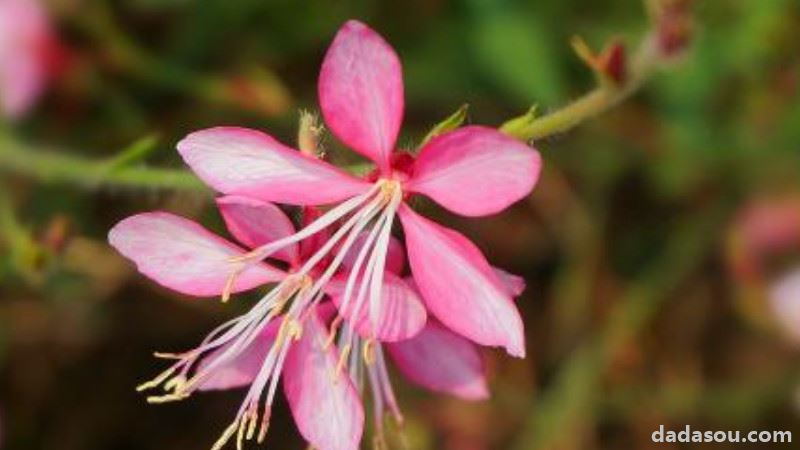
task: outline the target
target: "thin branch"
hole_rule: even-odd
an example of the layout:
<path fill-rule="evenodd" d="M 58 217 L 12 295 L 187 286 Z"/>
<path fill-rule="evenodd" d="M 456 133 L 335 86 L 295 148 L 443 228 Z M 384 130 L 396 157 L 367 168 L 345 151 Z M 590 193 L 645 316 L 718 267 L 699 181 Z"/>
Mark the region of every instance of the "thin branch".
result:
<path fill-rule="evenodd" d="M 0 171 L 21 174 L 45 183 L 62 183 L 82 186 L 90 188 L 107 187 L 139 188 L 144 189 L 164 189 L 201 192 L 207 190 L 197 177 L 185 170 L 160 169 L 140 166 L 128 167 L 119 167 L 115 160 L 95 160 L 70 154 L 53 151 L 43 151 L 29 147 L 7 136 L 0 136 Z"/>

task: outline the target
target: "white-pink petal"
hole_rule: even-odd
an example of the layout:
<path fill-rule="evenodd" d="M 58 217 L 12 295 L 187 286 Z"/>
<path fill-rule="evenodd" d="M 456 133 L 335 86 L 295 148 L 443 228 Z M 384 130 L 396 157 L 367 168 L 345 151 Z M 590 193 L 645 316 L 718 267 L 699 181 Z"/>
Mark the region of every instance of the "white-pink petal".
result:
<path fill-rule="evenodd" d="M 193 221 L 165 212 L 142 213 L 122 220 L 110 230 L 108 238 L 111 245 L 123 255 L 134 262 L 140 272 L 162 285 L 185 294 L 203 297 L 218 296 L 223 292 L 232 273 L 240 271 L 231 287 L 230 293 L 239 292 L 282 279 L 286 273 L 265 264 L 253 264 L 243 269 L 241 263 L 230 262 L 230 258 L 243 255 L 245 250 L 215 235 Z"/>
<path fill-rule="evenodd" d="M 506 288 L 508 293 L 513 297 L 517 297 L 522 294 L 526 287 L 526 282 L 524 278 L 518 275 L 506 271 L 497 267 L 493 267 L 493 271 Z"/>
<path fill-rule="evenodd" d="M 283 371 L 283 386 L 293 417 L 302 436 L 317 450 L 357 450 L 363 433 L 364 421 L 364 410 L 359 396 L 346 371 L 338 373 L 336 368 L 338 359 L 333 347 L 327 348 L 322 347 L 327 338 L 327 330 L 316 314 L 312 313 L 303 324 L 302 338 L 294 344 L 288 355 Z"/>
<path fill-rule="evenodd" d="M 293 223 L 279 207 L 271 203 L 249 197 L 239 196 L 225 196 L 217 198 L 217 204 L 229 231 L 239 242 L 252 249 L 294 234 L 295 230 Z M 276 252 L 272 256 L 290 263 L 295 262 L 298 256 L 298 244 L 291 244 Z"/>
<path fill-rule="evenodd" d="M 428 196 L 449 210 L 465 216 L 481 216 L 497 213 L 529 194 L 538 179 L 541 168 L 541 159 L 538 152 L 521 142 L 493 129 L 476 126 L 468 126 L 436 137 L 423 147 L 415 163 L 412 178 L 406 184 L 407 189 Z"/>
<path fill-rule="evenodd" d="M 409 380 L 432 391 L 445 393 L 469 400 L 481 400 L 489 397 L 489 391 L 487 386 L 485 365 L 481 353 L 475 344 L 449 330 L 435 320 L 430 320 L 421 332 L 410 340 L 386 344 L 386 348 L 400 370 Z"/>
<path fill-rule="evenodd" d="M 235 127 L 217 127 L 191 133 L 179 143 L 177 147 L 184 160 L 201 179 L 218 192 L 248 196 L 267 201 L 297 205 L 317 205 L 333 203 L 359 194 L 369 189 L 370 185 L 323 161 L 301 153 L 282 144 L 267 134 L 251 129 Z"/>
<path fill-rule="evenodd" d="M 430 312 L 449 328 L 481 345 L 504 347 L 509 354 L 522 358 L 525 353 L 525 340 L 522 320 L 505 286 L 499 279 L 478 248 L 465 237 L 455 231 L 441 226 L 417 214 L 404 204 L 398 212 L 405 232 L 408 257 L 414 280 Z"/>
<path fill-rule="evenodd" d="M 339 314 L 349 321 L 353 322 L 358 333 L 365 338 L 374 338 L 383 342 L 395 342 L 413 337 L 423 329 L 427 320 L 427 313 L 424 305 L 417 292 L 396 275 L 390 272 L 385 272 L 381 295 L 381 305 L 376 326 L 372 325 L 368 296 L 355 315 L 356 299 L 361 278 L 357 279 L 350 300 L 343 309 L 343 297 L 345 291 L 348 276 L 345 274 L 334 277 L 328 284 L 325 289 L 339 310 Z"/>
<path fill-rule="evenodd" d="M 401 65 L 398 57 L 389 44 L 372 29 L 360 22 L 351 20 L 341 27 L 328 50 L 322 65 L 318 86 L 320 104 L 325 121 L 333 132 L 343 143 L 372 160 L 385 172 L 389 167 L 390 157 L 395 145 L 403 117 L 404 103 L 404 90 Z"/>

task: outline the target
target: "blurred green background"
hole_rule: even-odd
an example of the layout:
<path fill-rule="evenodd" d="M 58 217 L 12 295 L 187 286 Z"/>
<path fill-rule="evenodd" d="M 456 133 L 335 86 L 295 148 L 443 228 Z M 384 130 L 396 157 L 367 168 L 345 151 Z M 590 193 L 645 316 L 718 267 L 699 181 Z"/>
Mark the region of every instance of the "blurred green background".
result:
<path fill-rule="evenodd" d="M 161 289 L 138 275 L 105 244 L 105 232 L 120 219 L 143 210 L 164 209 L 200 218 L 207 226 L 222 229 L 208 193 L 185 181 L 186 189 L 108 186 L 87 175 L 81 183 L 60 179 L 36 155 L 51 154 L 112 162 L 123 150 L 149 152 L 146 161 L 119 163 L 181 170 L 174 144 L 191 130 L 227 123 L 263 129 L 287 143 L 294 143 L 299 109 L 316 109 L 316 78 L 323 53 L 341 23 L 353 17 L 369 23 L 392 43 L 404 64 L 407 113 L 400 144 L 418 143 L 430 127 L 468 102 L 469 122 L 497 126 L 536 103 L 542 113 L 557 109 L 593 87 L 595 77 L 570 49 L 569 38 L 578 33 L 595 49 L 618 36 L 632 49 L 651 26 L 639 0 L 411 0 L 401 1 L 215 0 L 157 0 L 97 1 L 60 0 L 47 4 L 68 54 L 68 65 L 27 118 L 0 126 L 0 146 L 15 147 L 15 156 L 0 160 L 0 358 L 0 424 L 3 449 L 209 449 L 238 407 L 240 392 L 209 393 L 175 404 L 149 406 L 133 387 L 163 367 L 150 353 L 188 349 L 212 327 L 248 305 L 186 299 Z M 424 392 L 394 376 L 408 422 L 405 432 L 411 449 L 475 450 L 688 448 L 651 442 L 651 433 L 663 424 L 667 430 L 791 430 L 800 441 L 800 360 L 796 345 L 770 314 L 769 286 L 788 268 L 800 264 L 800 238 L 789 239 L 767 257 L 742 251 L 740 219 L 751 206 L 800 195 L 800 6 L 796 0 L 707 0 L 694 3 L 694 24 L 689 46 L 628 101 L 573 131 L 534 142 L 546 162 L 542 179 L 530 198 L 498 216 L 464 221 L 426 204 L 426 212 L 471 236 L 495 265 L 525 276 L 529 284 L 519 303 L 526 321 L 528 359 L 515 360 L 499 352 L 488 352 L 493 398 L 474 405 Z M 304 448 L 282 400 L 273 415 L 268 448 Z M 331 136 L 324 142 L 332 160 L 345 153 Z M 716 444 L 717 448 L 752 448 L 741 444 Z M 755 268 L 741 275 L 740 264 Z"/>

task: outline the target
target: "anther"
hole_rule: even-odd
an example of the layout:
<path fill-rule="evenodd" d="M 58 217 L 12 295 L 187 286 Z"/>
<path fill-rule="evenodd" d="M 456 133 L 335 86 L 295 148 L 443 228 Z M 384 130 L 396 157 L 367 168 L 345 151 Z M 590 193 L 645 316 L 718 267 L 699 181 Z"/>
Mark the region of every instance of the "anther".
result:
<path fill-rule="evenodd" d="M 334 341 L 339 327 L 343 321 L 343 317 L 337 316 L 332 322 L 329 331 L 328 337 L 323 345 L 323 350 L 327 350 L 332 346 Z"/>
<path fill-rule="evenodd" d="M 178 401 L 182 400 L 188 397 L 189 395 L 181 392 L 181 393 L 168 394 L 161 396 L 153 396 L 147 397 L 146 401 L 150 404 L 160 404 Z"/>
<path fill-rule="evenodd" d="M 339 377 L 343 370 L 345 365 L 346 365 L 347 359 L 350 353 L 351 348 L 351 344 L 346 344 L 342 348 L 339 360 L 338 360 L 333 379 L 334 382 L 338 382 Z"/>
<path fill-rule="evenodd" d="M 173 374 L 177 367 L 173 367 L 163 372 L 155 378 L 147 382 L 143 383 L 136 387 L 136 391 L 140 392 L 157 387 L 166 380 Z"/>
<path fill-rule="evenodd" d="M 368 366 L 372 366 L 376 362 L 375 347 L 375 341 L 372 339 L 370 339 L 366 341 L 365 340 L 362 351 L 362 356 L 365 362 Z"/>
<path fill-rule="evenodd" d="M 220 437 L 215 443 L 210 450 L 221 450 L 228 441 L 237 430 L 238 420 L 232 423 L 223 433 Z"/>
<path fill-rule="evenodd" d="M 180 375 L 174 377 L 168 381 L 164 385 L 164 391 L 172 391 L 176 392 L 180 391 L 187 381 L 185 377 Z"/>
<path fill-rule="evenodd" d="M 233 271 L 227 278 L 221 295 L 221 300 L 223 304 L 229 301 L 235 282 L 242 270 L 241 268 L 240 268 Z"/>

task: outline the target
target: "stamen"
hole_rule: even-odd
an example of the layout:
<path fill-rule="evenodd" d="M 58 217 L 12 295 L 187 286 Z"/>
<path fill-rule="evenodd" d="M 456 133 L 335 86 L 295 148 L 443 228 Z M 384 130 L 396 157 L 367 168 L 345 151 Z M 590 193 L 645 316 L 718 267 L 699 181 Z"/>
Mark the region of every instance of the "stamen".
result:
<path fill-rule="evenodd" d="M 177 368 L 173 366 L 160 374 L 152 380 L 143 383 L 136 387 L 136 391 L 140 392 L 154 388 L 158 386 L 166 380 L 173 374 L 176 369 Z"/>
<path fill-rule="evenodd" d="M 262 259 L 267 257 L 271 254 L 287 246 L 302 240 L 321 231 L 360 206 L 368 199 L 374 195 L 380 188 L 380 184 L 375 184 L 371 189 L 363 194 L 352 198 L 342 203 L 317 219 L 307 226 L 293 235 L 278 240 L 257 248 L 246 254 L 228 259 L 231 262 L 249 262 Z"/>
<path fill-rule="evenodd" d="M 264 412 L 262 416 L 261 423 L 258 434 L 257 443 L 261 444 L 264 441 L 268 431 L 270 423 L 270 410 Z"/>
<path fill-rule="evenodd" d="M 226 303 L 229 301 L 235 282 L 240 273 L 242 272 L 243 268 L 238 268 L 230 274 L 226 280 L 221 296 L 221 302 Z"/>
<path fill-rule="evenodd" d="M 332 322 L 329 329 L 328 337 L 322 346 L 324 351 L 330 348 L 334 341 L 336 336 L 336 333 L 343 320 L 343 316 L 337 316 Z"/>
<path fill-rule="evenodd" d="M 153 355 L 156 358 L 160 359 L 179 360 L 184 358 L 192 352 L 186 353 L 178 353 L 158 352 L 154 352 Z"/>
<path fill-rule="evenodd" d="M 250 419 L 250 415 L 248 410 L 240 420 L 239 418 L 239 423 L 237 429 L 237 435 L 236 444 L 237 450 L 243 450 L 243 444 L 245 428 L 247 423 Z"/>
<path fill-rule="evenodd" d="M 368 366 L 372 366 L 375 362 L 375 342 L 373 339 L 369 339 L 364 342 L 363 349 L 363 357 L 364 361 Z"/>
<path fill-rule="evenodd" d="M 350 353 L 351 348 L 351 344 L 347 344 L 342 347 L 340 354 L 340 357 L 337 364 L 333 378 L 334 383 L 338 382 L 338 380 L 342 372 L 347 361 L 347 359 Z"/>
<path fill-rule="evenodd" d="M 177 392 L 182 390 L 182 386 L 187 382 L 186 378 L 182 375 L 178 375 L 167 381 L 164 385 L 164 391 L 173 391 Z"/>
<path fill-rule="evenodd" d="M 228 441 L 236 431 L 238 424 L 238 420 L 229 425 L 229 426 L 215 443 L 210 450 L 221 450 Z"/>
<path fill-rule="evenodd" d="M 182 400 L 189 397 L 189 395 L 184 393 L 173 393 L 160 396 L 150 396 L 146 399 L 148 403 L 153 404 L 160 404 L 178 401 Z"/>

